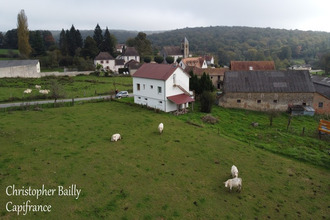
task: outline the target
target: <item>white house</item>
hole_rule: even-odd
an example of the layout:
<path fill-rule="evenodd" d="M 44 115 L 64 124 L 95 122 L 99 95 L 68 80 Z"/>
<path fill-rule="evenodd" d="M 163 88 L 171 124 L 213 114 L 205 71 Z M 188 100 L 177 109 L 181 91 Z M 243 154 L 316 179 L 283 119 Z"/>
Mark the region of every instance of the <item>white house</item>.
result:
<path fill-rule="evenodd" d="M 167 112 L 170 112 L 187 108 L 189 103 L 195 100 L 191 97 L 193 93 L 189 91 L 189 80 L 190 76 L 179 67 L 173 65 L 165 64 L 145 63 L 134 73 L 133 78 L 133 86 L 134 102 L 138 104 L 144 105 Z"/>
<path fill-rule="evenodd" d="M 133 47 L 126 47 L 122 55 L 119 56 L 118 59 L 122 59 L 125 60 L 125 64 L 126 63 L 131 60 L 136 60 L 134 61 L 140 62 L 140 58 L 139 54 L 135 48 Z"/>
<path fill-rule="evenodd" d="M 107 52 L 101 52 L 95 57 L 94 61 L 94 65 L 100 64 L 102 65 L 104 69 L 114 71 L 116 70 L 115 65 L 115 59 Z"/>

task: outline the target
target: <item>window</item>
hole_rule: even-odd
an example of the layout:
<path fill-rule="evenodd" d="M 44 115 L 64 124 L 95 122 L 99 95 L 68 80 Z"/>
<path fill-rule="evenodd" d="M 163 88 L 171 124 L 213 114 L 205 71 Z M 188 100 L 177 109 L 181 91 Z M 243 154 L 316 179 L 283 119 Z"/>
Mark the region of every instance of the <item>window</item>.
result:
<path fill-rule="evenodd" d="M 140 84 L 138 82 L 137 86 L 137 90 L 140 91 Z"/>
<path fill-rule="evenodd" d="M 145 90 L 145 84 L 143 84 L 143 90 Z"/>
<path fill-rule="evenodd" d="M 107 59 L 106 61 L 107 65 L 109 62 Z"/>
<path fill-rule="evenodd" d="M 318 105 L 319 108 L 323 108 L 323 102 L 319 102 Z"/>
<path fill-rule="evenodd" d="M 274 103 L 277 103 L 279 101 L 277 100 L 273 100 Z"/>
<path fill-rule="evenodd" d="M 145 98 L 146 101 L 149 99 Z"/>
<path fill-rule="evenodd" d="M 261 100 L 257 100 L 258 105 L 260 102 L 261 104 Z"/>
<path fill-rule="evenodd" d="M 306 106 L 306 103 L 302 103 L 303 106 Z"/>
<path fill-rule="evenodd" d="M 158 93 L 162 93 L 162 87 L 159 87 L 158 85 Z"/>
<path fill-rule="evenodd" d="M 150 88 L 153 89 L 153 85 L 150 85 Z"/>
<path fill-rule="evenodd" d="M 138 97 L 138 99 L 141 99 L 141 97 Z"/>
<path fill-rule="evenodd" d="M 162 104 L 162 101 L 159 101 L 160 104 Z"/>
<path fill-rule="evenodd" d="M 238 98 L 237 103 L 241 103 L 241 100 L 239 99 Z"/>
<path fill-rule="evenodd" d="M 104 63 L 102 59 L 100 62 L 102 65 Z"/>

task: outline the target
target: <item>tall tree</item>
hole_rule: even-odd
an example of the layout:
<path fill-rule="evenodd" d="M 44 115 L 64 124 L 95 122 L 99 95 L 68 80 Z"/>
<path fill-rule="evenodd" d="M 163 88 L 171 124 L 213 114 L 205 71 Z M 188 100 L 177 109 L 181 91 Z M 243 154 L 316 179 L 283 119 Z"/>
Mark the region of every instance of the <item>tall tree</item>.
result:
<path fill-rule="evenodd" d="M 46 51 L 43 39 L 41 33 L 41 31 L 31 31 L 30 34 L 30 41 L 32 49 L 32 53 L 31 55 L 35 57 L 38 56 L 43 55 L 47 52 Z"/>
<path fill-rule="evenodd" d="M 148 56 L 148 55 L 152 55 L 152 49 L 151 42 L 147 39 L 147 35 L 145 33 L 141 32 L 139 32 L 137 36 L 134 38 L 130 38 L 126 41 L 126 45 L 130 47 L 135 47 L 141 57 Z"/>
<path fill-rule="evenodd" d="M 64 30 L 63 28 L 60 34 L 59 44 L 60 50 L 62 54 L 62 55 L 66 56 L 68 53 L 68 41 L 66 33 Z"/>
<path fill-rule="evenodd" d="M 101 48 L 101 51 L 108 52 L 113 56 L 114 56 L 115 51 L 116 41 L 114 37 L 112 36 L 111 35 L 107 27 L 106 29 L 103 40 Z"/>
<path fill-rule="evenodd" d="M 24 58 L 28 58 L 32 50 L 30 45 L 29 42 L 29 34 L 27 18 L 24 11 L 25 10 L 21 10 L 17 17 L 17 28 L 18 44 L 18 48 L 20 53 Z"/>
<path fill-rule="evenodd" d="M 94 30 L 94 33 L 93 38 L 96 42 L 99 49 L 101 49 L 101 47 L 103 40 L 102 30 L 99 25 L 98 23 Z"/>
<path fill-rule="evenodd" d="M 17 49 L 18 47 L 18 38 L 17 29 L 14 29 L 7 31 L 5 35 L 4 36 L 3 48 L 10 49 Z"/>
<path fill-rule="evenodd" d="M 75 54 L 76 49 L 78 48 L 78 44 L 76 36 L 76 30 L 74 26 L 75 25 L 72 25 L 69 32 L 68 33 L 68 51 L 70 56 L 74 56 Z"/>
<path fill-rule="evenodd" d="M 95 58 L 99 52 L 99 50 L 95 41 L 92 37 L 88 36 L 85 40 L 84 47 L 82 50 L 82 56 L 86 57 L 85 58 L 89 57 L 90 58 Z"/>

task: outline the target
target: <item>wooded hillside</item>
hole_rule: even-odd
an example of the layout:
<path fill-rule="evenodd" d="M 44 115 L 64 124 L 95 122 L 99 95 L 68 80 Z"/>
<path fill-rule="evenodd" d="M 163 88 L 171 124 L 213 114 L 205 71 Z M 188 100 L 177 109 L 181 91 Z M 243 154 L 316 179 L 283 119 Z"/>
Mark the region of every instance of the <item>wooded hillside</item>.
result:
<path fill-rule="evenodd" d="M 289 61 L 295 59 L 301 59 L 307 63 L 316 65 L 321 55 L 330 51 L 330 33 L 322 32 L 291 30 L 264 28 L 238 27 L 233 27 L 218 26 L 214 27 L 204 27 L 179 29 L 156 34 L 149 35 L 148 37 L 152 42 L 153 46 L 160 50 L 164 46 L 179 46 L 184 37 L 187 37 L 190 44 L 190 50 L 193 55 L 201 55 L 207 53 L 214 54 L 218 59 L 220 65 L 229 65 L 230 60 L 260 60 Z"/>

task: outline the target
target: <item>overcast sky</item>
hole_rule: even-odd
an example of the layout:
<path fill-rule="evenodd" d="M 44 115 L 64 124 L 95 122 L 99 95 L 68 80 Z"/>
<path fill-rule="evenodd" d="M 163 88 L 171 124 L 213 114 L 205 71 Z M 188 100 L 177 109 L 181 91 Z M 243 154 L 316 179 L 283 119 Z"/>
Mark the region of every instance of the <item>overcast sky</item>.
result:
<path fill-rule="evenodd" d="M 161 30 L 170 30 L 188 27 L 229 26 L 266 27 L 285 29 L 292 29 L 322 31 L 330 32 L 330 0 L 205 0 L 201 1 L 189 0 L 166 0 L 162 1 L 136 0 L 19 0 L 0 0 L 0 31 L 4 32 L 13 29 L 17 27 L 17 15 L 23 8 L 28 19 L 28 28 L 31 30 L 53 30 L 70 29 L 72 23 L 78 30 L 93 30 L 98 23 L 103 28 L 140 31 Z"/>

